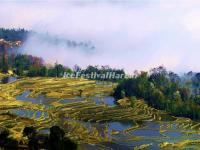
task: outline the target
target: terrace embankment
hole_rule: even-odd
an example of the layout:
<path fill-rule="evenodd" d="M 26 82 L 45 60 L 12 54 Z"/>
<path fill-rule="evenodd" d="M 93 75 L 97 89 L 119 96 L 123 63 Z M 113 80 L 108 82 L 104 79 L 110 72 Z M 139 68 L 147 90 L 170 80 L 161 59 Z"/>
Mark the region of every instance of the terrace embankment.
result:
<path fill-rule="evenodd" d="M 176 118 L 162 111 L 160 111 L 148 106 L 143 100 L 135 100 L 133 106 L 128 105 L 122 106 L 116 104 L 114 99 L 111 95 L 116 84 L 110 83 L 98 84 L 94 81 L 83 79 L 45 78 L 25 78 L 6 84 L 0 84 L 0 125 L 9 129 L 13 137 L 19 140 L 25 140 L 22 136 L 22 131 L 25 126 L 30 125 L 37 127 L 40 133 L 48 134 L 49 128 L 54 125 L 58 125 L 64 128 L 66 135 L 79 142 L 82 149 L 99 148 L 115 148 L 132 149 L 134 147 L 139 149 L 143 147 L 151 149 L 167 149 L 179 146 L 180 148 L 195 147 L 200 146 L 198 145 L 200 123 L 191 121 L 190 119 L 182 118 Z M 94 145 L 87 145 L 89 144 L 96 144 Z"/>

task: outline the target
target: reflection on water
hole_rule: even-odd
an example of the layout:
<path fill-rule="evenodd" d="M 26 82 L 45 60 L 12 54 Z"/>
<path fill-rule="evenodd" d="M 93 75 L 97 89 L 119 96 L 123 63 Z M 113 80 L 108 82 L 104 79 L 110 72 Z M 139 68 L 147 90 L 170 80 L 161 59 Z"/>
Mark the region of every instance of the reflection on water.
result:
<path fill-rule="evenodd" d="M 64 104 L 66 104 L 76 102 L 80 102 L 84 100 L 84 97 L 76 96 L 75 98 L 69 99 L 61 99 L 59 102 L 59 103 Z"/>
<path fill-rule="evenodd" d="M 130 120 L 128 121 L 121 121 L 99 122 L 100 123 L 94 122 L 86 122 L 72 119 L 68 119 L 68 121 L 74 121 L 86 127 L 90 132 L 94 127 L 98 130 L 100 135 L 103 137 L 105 136 L 105 132 L 106 130 L 108 135 L 112 140 L 114 142 L 106 143 L 101 143 L 101 145 L 117 150 L 126 150 L 133 149 L 133 147 L 142 145 L 143 144 L 153 144 L 146 150 L 160 150 L 158 144 L 164 142 L 173 142 L 171 143 L 177 142 L 188 139 L 193 140 L 198 140 L 200 137 L 198 134 L 191 134 L 187 135 L 183 133 L 181 129 L 179 129 L 177 124 L 173 122 L 169 128 L 170 121 L 162 121 L 158 122 L 154 121 L 147 121 L 142 123 L 142 126 L 134 130 L 128 132 L 124 132 L 125 130 L 135 126 L 135 122 Z M 27 90 L 20 95 L 16 97 L 17 100 L 28 101 L 33 103 L 42 104 L 48 106 L 51 101 L 54 101 L 54 99 L 48 98 L 43 95 L 37 96 L 39 97 L 33 98 L 28 97 L 31 92 Z M 42 116 L 45 116 L 45 119 L 49 117 L 48 113 L 40 111 L 24 109 L 12 109 L 11 112 L 22 117 L 34 118 L 38 119 Z M 105 104 L 109 106 L 115 106 L 115 99 L 111 96 L 93 96 L 88 98 L 92 100 L 98 105 Z M 82 101 L 86 99 L 85 97 L 75 97 L 71 99 L 63 99 L 58 102 L 62 104 L 65 104 Z M 49 134 L 49 129 L 43 129 L 38 132 L 45 134 Z M 86 145 L 84 146 L 94 149 L 98 149 L 98 145 Z M 136 137 L 142 138 L 138 141 L 133 139 Z M 169 118 L 166 115 L 166 120 L 171 120 L 174 118 Z M 160 132 L 161 128 L 164 132 Z M 161 127 L 162 124 L 162 129 Z"/>
<path fill-rule="evenodd" d="M 101 143 L 107 147 L 107 150 L 109 147 L 109 150 L 133 150 L 133 147 L 132 147 L 128 145 L 121 145 L 120 143 L 112 142 L 109 142 L 105 143 Z"/>
<path fill-rule="evenodd" d="M 95 102 L 97 104 L 95 105 L 100 105 L 105 104 L 109 106 L 114 106 L 116 105 L 114 97 L 110 96 L 101 96 L 103 97 L 99 96 L 90 96 L 92 97 L 88 97 L 88 100 L 89 99 Z M 63 99 L 59 101 L 59 103 L 64 104 L 72 103 L 76 102 L 80 102 L 86 99 L 87 99 L 86 97 L 84 97 L 76 96 L 76 97 L 69 99 Z"/>
<path fill-rule="evenodd" d="M 2 79 L 1 82 L 2 83 L 4 84 L 13 82 L 17 80 L 17 77 L 6 77 Z"/>
<path fill-rule="evenodd" d="M 160 128 L 161 122 L 149 121 L 148 122 L 144 122 L 143 126 L 128 133 L 122 132 L 122 131 L 135 125 L 135 123 L 131 121 L 127 121 L 129 122 L 116 122 L 98 123 L 91 124 L 98 129 L 98 126 L 102 128 L 102 129 L 106 129 L 104 128 L 108 126 L 109 134 L 113 140 L 113 142 L 104 143 L 100 143 L 109 148 L 110 148 L 122 150 L 123 149 L 127 150 L 132 149 L 137 146 L 139 146 L 145 144 L 150 144 L 152 145 L 145 149 L 146 150 L 161 150 L 158 145 L 163 142 L 170 142 L 172 143 L 190 139 L 191 140 L 198 140 L 200 137 L 197 133 L 195 133 L 187 135 L 182 133 L 178 128 L 174 128 L 174 126 L 171 127 L 173 128 L 165 128 L 165 132 L 161 134 L 160 132 Z M 114 129 L 120 132 L 117 134 L 112 135 L 111 133 Z M 132 139 L 136 137 L 141 137 L 141 139 L 139 140 L 134 140 Z M 162 122 L 163 123 L 170 123 L 168 122 Z"/>
<path fill-rule="evenodd" d="M 153 137 L 158 137 L 162 136 L 159 131 L 160 127 L 160 125 L 153 122 L 147 122 L 144 127 L 136 130 L 131 133 L 135 136 Z"/>
<path fill-rule="evenodd" d="M 157 136 L 155 137 L 161 136 L 161 135 L 158 130 L 146 129 L 139 129 L 135 131 L 132 133 L 134 136 L 143 136 L 148 137 L 146 136 L 150 137 L 148 136 L 152 137 Z"/>
<path fill-rule="evenodd" d="M 110 96 L 101 96 L 103 97 L 91 96 L 93 97 L 89 97 L 98 105 L 105 104 L 109 106 L 115 106 L 116 105 L 114 97 Z"/>
<path fill-rule="evenodd" d="M 126 129 L 134 126 L 136 124 L 134 122 L 130 121 L 128 122 L 108 122 L 107 125 L 108 123 L 108 127 L 109 131 L 115 130 L 122 131 Z"/>
<path fill-rule="evenodd" d="M 39 132 L 37 133 L 42 134 L 50 134 L 50 129 L 46 128 L 44 129 L 39 130 Z"/>
<path fill-rule="evenodd" d="M 56 99 L 46 97 L 43 95 L 39 95 L 39 96 L 35 98 L 27 97 L 29 96 L 31 92 L 30 90 L 27 90 L 25 91 L 21 94 L 16 96 L 16 100 L 25 101 L 30 102 L 36 104 L 42 104 L 49 108 L 53 107 L 49 104 L 50 103 Z"/>
<path fill-rule="evenodd" d="M 10 109 L 9 112 L 18 116 L 23 117 L 35 119 L 38 119 L 42 117 L 43 116 L 45 118 L 49 118 L 49 114 L 47 112 L 43 112 L 38 110 L 34 110 L 21 108 L 16 108 L 14 109 Z"/>
<path fill-rule="evenodd" d="M 184 135 L 179 131 L 173 132 L 175 131 L 169 131 L 163 134 L 166 136 L 168 136 L 173 138 L 174 137 L 180 137 Z"/>

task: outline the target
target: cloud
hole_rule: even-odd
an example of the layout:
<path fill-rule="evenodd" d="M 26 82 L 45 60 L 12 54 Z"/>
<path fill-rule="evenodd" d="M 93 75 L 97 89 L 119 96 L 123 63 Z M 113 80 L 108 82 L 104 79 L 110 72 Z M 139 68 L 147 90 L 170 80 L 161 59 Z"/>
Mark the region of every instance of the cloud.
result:
<path fill-rule="evenodd" d="M 15 2 L 2 2 L 0 6 L 0 17 L 1 19 L 0 26 L 12 28 L 15 27 L 22 27 L 35 30 L 39 32 L 48 32 L 68 39 L 72 39 L 78 41 L 91 41 L 96 47 L 94 53 L 87 53 L 82 49 L 76 50 L 64 47 L 62 45 L 42 44 L 35 39 L 30 37 L 25 45 L 24 52 L 44 57 L 49 62 L 57 61 L 66 65 L 71 66 L 75 64 L 79 64 L 84 67 L 90 64 L 95 64 L 103 65 L 108 64 L 114 67 L 120 67 L 131 73 L 134 69 L 148 69 L 160 65 L 164 65 L 170 69 L 180 72 L 192 69 L 196 71 L 200 70 L 198 63 L 198 58 L 200 45 L 198 41 L 200 37 L 200 14 L 200 2 L 196 0 L 170 0 L 164 1 L 151 0 L 153 1 L 143 0 L 140 1 L 134 0 L 121 1 L 107 0 L 70 1 L 24 1 Z"/>

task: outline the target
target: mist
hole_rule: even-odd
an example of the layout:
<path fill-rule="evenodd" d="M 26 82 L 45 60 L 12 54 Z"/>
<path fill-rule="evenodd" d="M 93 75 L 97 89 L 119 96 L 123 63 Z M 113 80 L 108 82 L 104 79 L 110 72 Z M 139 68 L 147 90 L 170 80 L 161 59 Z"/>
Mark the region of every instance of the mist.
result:
<path fill-rule="evenodd" d="M 56 61 L 70 67 L 77 64 L 84 68 L 88 65 L 108 65 L 117 68 L 124 68 L 127 72 L 131 73 L 135 70 L 148 70 L 159 65 L 163 65 L 170 70 L 178 72 L 186 72 L 191 70 L 196 71 L 200 71 L 200 65 L 198 65 L 200 44 L 199 42 L 200 38 L 200 2 L 193 0 L 189 2 L 186 0 L 160 1 L 152 0 L 150 3 L 149 0 L 143 0 L 139 1 L 135 0 L 129 1 L 100 0 L 78 1 L 60 1 L 56 2 L 52 1 L 24 1 L 11 2 L 1 1 L 0 10 L 0 26 L 7 28 L 24 28 L 29 30 L 33 30 L 39 33 L 46 33 L 70 40 L 81 42 L 90 42 L 94 49 L 79 47 L 70 47 L 62 44 L 55 44 L 50 42 L 46 42 L 42 39 L 31 34 L 24 45 L 22 53 L 35 55 L 43 58 L 48 63 L 55 63 Z"/>

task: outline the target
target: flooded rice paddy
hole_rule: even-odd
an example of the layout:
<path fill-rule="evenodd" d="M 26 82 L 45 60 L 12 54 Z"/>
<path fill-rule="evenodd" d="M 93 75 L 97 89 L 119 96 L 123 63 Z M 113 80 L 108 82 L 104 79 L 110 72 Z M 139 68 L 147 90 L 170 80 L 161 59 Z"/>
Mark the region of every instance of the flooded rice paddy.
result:
<path fill-rule="evenodd" d="M 196 149 L 200 146 L 199 141 L 200 136 L 199 133 L 200 123 L 191 121 L 190 119 L 184 118 L 178 118 L 171 116 L 164 112 L 151 108 L 141 100 L 136 100 L 133 108 L 126 106 L 126 107 L 117 105 L 115 99 L 110 95 L 115 85 L 110 83 L 102 84 L 82 79 L 71 80 L 48 78 L 37 78 L 27 79 L 20 79 L 14 82 L 12 81 L 8 84 L 1 84 L 2 93 L 0 98 L 5 100 L 0 105 L 0 126 L 8 126 L 8 123 L 12 122 L 10 129 L 17 138 L 21 138 L 21 131 L 25 125 L 31 124 L 37 127 L 40 133 L 45 134 L 49 134 L 49 127 L 53 125 L 59 125 L 65 129 L 67 135 L 80 143 L 80 149 L 114 149 L 118 150 L 141 149 L 157 150 L 164 149 Z M 80 94 L 80 89 L 84 92 Z M 12 118 L 14 118 L 12 121 L 8 121 Z"/>

